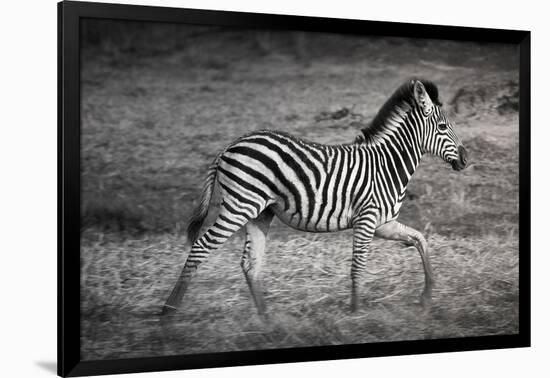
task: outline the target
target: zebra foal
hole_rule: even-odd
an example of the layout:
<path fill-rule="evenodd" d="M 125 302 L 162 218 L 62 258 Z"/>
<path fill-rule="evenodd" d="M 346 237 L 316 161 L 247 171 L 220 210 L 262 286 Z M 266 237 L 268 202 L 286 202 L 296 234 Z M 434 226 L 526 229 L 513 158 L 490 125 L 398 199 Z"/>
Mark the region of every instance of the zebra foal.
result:
<path fill-rule="evenodd" d="M 365 272 L 370 245 L 374 236 L 401 241 L 416 247 L 423 263 L 425 281 L 422 302 L 430 300 L 433 281 L 426 240 L 420 232 L 397 221 L 408 183 L 424 154 L 439 156 L 456 170 L 465 168 L 467 161 L 466 151 L 448 119 L 442 111 L 437 88 L 432 82 L 413 79 L 400 86 L 352 145 L 325 145 L 309 142 L 285 133 L 274 131 L 256 131 L 239 138 L 217 156 L 208 171 L 200 202 L 193 214 L 188 229 L 188 237 L 193 246 L 178 280 L 163 308 L 163 314 L 170 314 L 176 310 L 198 266 L 217 248 L 242 227 L 246 227 L 246 238 L 241 265 L 258 312 L 262 315 L 266 310 L 261 283 L 261 270 L 266 240 L 272 218 L 276 216 L 285 224 L 299 230 L 314 232 L 330 232 L 354 228 L 353 237 L 351 309 L 355 311 L 358 305 L 360 281 Z M 199 232 L 205 219 L 216 181 L 219 186 L 221 201 L 219 213 L 214 223 L 199 238 Z"/>

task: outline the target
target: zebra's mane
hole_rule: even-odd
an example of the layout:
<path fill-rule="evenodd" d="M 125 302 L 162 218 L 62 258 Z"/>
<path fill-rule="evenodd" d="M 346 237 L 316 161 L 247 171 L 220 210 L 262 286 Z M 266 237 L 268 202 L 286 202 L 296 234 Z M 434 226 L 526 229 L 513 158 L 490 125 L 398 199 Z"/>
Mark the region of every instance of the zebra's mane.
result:
<path fill-rule="evenodd" d="M 405 103 L 412 105 L 414 101 L 413 93 L 414 83 L 416 80 L 420 80 L 424 86 L 429 96 L 433 103 L 439 106 L 442 105 L 439 99 L 439 94 L 437 86 L 431 81 L 420 79 L 412 79 L 401 85 L 383 105 L 369 125 L 361 130 L 364 140 L 367 140 L 373 136 L 383 131 L 387 119 L 394 115 L 397 107 Z"/>

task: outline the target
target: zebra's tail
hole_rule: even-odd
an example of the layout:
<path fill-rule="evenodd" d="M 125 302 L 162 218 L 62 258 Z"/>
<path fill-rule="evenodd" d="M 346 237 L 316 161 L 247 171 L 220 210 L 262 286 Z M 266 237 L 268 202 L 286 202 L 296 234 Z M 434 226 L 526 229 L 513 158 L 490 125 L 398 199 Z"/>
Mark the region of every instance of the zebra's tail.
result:
<path fill-rule="evenodd" d="M 191 245 L 198 239 L 199 233 L 208 213 L 209 205 L 211 200 L 217 173 L 219 155 L 218 155 L 208 169 L 207 175 L 203 187 L 199 203 L 193 211 L 190 222 L 187 228 L 188 241 Z"/>

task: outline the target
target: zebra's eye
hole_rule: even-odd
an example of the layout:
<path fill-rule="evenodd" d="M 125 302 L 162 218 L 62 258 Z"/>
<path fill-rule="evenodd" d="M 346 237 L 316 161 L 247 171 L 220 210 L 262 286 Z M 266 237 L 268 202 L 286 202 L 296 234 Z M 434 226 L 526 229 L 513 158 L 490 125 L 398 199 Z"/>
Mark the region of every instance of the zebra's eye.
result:
<path fill-rule="evenodd" d="M 443 131 L 447 130 L 447 124 L 443 123 L 439 123 L 437 127 L 439 131 Z"/>

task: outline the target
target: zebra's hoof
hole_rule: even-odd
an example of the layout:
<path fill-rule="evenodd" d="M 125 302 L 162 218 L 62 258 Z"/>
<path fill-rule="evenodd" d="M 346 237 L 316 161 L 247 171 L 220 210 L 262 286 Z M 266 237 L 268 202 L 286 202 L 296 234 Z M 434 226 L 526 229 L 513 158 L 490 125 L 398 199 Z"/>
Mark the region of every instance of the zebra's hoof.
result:
<path fill-rule="evenodd" d="M 423 308 L 430 308 L 432 304 L 432 298 L 431 294 L 423 293 L 420 298 L 420 302 Z"/>
<path fill-rule="evenodd" d="M 165 304 L 162 309 L 161 314 L 161 316 L 165 316 L 174 314 L 177 310 L 178 309 L 174 307 L 169 305 Z"/>
<path fill-rule="evenodd" d="M 261 321 L 266 324 L 268 324 L 272 323 L 272 318 L 268 313 L 264 312 L 262 313 L 258 313 L 258 316 Z"/>

